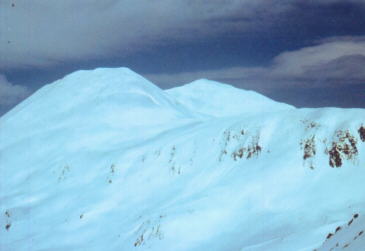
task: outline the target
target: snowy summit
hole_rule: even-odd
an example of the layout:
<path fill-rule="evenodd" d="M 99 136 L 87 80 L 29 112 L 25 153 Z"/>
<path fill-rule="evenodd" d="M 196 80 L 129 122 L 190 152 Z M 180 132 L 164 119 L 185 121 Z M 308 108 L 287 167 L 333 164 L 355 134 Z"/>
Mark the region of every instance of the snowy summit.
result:
<path fill-rule="evenodd" d="M 42 88 L 0 118 L 0 250 L 172 250 L 176 251 L 227 250 L 251 251 L 256 250 L 362 250 L 365 246 L 365 110 L 332 108 L 300 109 L 274 101 L 255 92 L 238 89 L 222 83 L 203 79 L 168 90 L 162 90 L 146 79 L 126 68 L 78 71 Z"/>

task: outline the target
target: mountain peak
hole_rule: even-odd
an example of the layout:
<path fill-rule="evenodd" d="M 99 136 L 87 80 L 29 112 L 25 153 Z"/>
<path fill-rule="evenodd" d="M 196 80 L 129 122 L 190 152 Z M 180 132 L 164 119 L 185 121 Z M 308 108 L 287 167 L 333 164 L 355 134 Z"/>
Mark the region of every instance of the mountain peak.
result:
<path fill-rule="evenodd" d="M 239 114 L 263 112 L 275 111 L 280 110 L 292 109 L 295 107 L 282 103 L 276 102 L 256 92 L 237 88 L 230 85 L 207 79 L 199 79 L 182 86 L 173 88 L 165 91 L 176 99 L 181 103 L 190 109 L 204 114 L 218 117 L 239 115 Z"/>
<path fill-rule="evenodd" d="M 128 68 L 124 67 L 118 68 L 98 68 L 91 70 L 82 70 L 76 71 L 53 83 L 53 84 L 58 85 L 61 83 L 64 88 L 81 88 L 84 90 L 90 89 L 93 91 L 97 92 L 101 89 L 109 88 L 111 91 L 115 91 L 119 90 L 124 92 L 127 91 L 139 89 L 145 90 L 145 89 L 149 90 L 153 89 L 155 90 L 159 88 L 149 81 L 140 75 Z"/>
<path fill-rule="evenodd" d="M 82 70 L 71 73 L 63 78 L 41 88 L 1 118 L 4 128 L 18 128 L 20 133 L 24 127 L 33 127 L 35 132 L 45 126 L 50 130 L 55 127 L 64 126 L 68 128 L 75 127 L 82 129 L 86 133 L 90 133 L 98 128 L 112 128 L 116 130 L 133 131 L 135 128 L 148 125 L 161 130 L 172 125 L 174 121 L 182 119 L 190 119 L 192 116 L 172 102 L 166 93 L 149 81 L 128 68 L 98 68 L 93 70 Z M 142 134 L 127 133 L 131 137 L 138 137 Z M 27 121 L 26 125 L 18 121 Z"/>

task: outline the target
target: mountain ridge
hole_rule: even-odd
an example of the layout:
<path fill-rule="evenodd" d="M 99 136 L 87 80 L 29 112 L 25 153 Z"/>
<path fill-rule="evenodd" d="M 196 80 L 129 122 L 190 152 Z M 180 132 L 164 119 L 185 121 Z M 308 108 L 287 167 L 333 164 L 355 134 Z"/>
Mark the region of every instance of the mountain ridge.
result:
<path fill-rule="evenodd" d="M 343 233 L 330 238 L 344 245 L 361 230 L 358 226 L 365 214 L 363 179 L 365 172 L 365 111 L 361 109 L 340 109 L 334 108 L 312 109 L 277 108 L 264 98 L 262 107 L 254 112 L 231 111 L 230 116 L 213 112 L 221 103 L 194 113 L 194 105 L 183 108 L 192 92 L 184 88 L 165 92 L 156 87 L 135 99 L 118 99 L 128 94 L 120 90 L 122 94 L 112 101 L 109 94 L 115 94 L 113 88 L 103 96 L 99 91 L 94 94 L 100 102 L 87 95 L 82 96 L 83 100 L 72 103 L 72 94 L 66 101 L 71 103 L 59 103 L 61 113 L 48 103 L 62 100 L 50 96 L 50 88 L 46 87 L 0 120 L 0 250 L 65 250 L 203 250 L 311 250 L 332 245 L 325 238 L 357 213 L 360 220 L 350 229 L 343 227 Z M 364 233 L 347 246 L 347 250 L 365 243 Z M 175 101 L 170 93 L 175 92 L 186 97 Z M 78 79 L 80 85 L 93 81 Z M 133 117 L 119 117 L 133 111 Z M 139 78 L 139 86 L 149 83 Z M 156 98 L 158 102 L 150 101 L 149 94 Z M 116 79 L 123 82 L 123 74 Z M 133 109 L 139 105 L 144 109 Z M 86 109 L 82 104 L 86 100 Z M 143 117 L 150 113 L 150 118 Z M 111 117 L 105 115 L 106 110 Z"/>

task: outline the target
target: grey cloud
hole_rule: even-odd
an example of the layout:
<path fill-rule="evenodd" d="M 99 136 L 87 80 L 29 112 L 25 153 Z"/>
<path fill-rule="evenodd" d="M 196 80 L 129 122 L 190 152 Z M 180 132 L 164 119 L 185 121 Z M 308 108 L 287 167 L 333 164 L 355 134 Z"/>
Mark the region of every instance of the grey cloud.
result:
<path fill-rule="evenodd" d="M 325 64 L 327 64 L 334 60 L 336 60 L 341 57 L 353 55 L 365 55 L 365 41 L 357 41 L 357 38 L 352 41 L 343 41 L 341 40 L 328 42 L 313 46 L 308 47 L 295 51 L 285 52 L 281 54 L 274 58 L 272 67 L 270 69 L 270 74 L 278 77 L 283 76 L 300 77 L 307 76 L 307 70 L 314 67 L 321 67 Z"/>
<path fill-rule="evenodd" d="M 365 72 L 363 67 L 365 64 L 365 41 L 357 39 L 355 36 L 352 41 L 348 39 L 329 40 L 323 43 L 293 51 L 284 52 L 275 57 L 267 67 L 236 67 L 225 69 L 195 72 L 187 72 L 175 74 L 153 74 L 146 76 L 166 88 L 170 87 L 176 84 L 186 83 L 199 78 L 206 78 L 224 82 L 232 83 L 243 88 L 254 89 L 263 91 L 271 89 L 300 86 L 301 87 L 324 87 L 337 86 L 349 84 L 365 84 Z"/>
<path fill-rule="evenodd" d="M 0 109 L 5 107 L 9 107 L 14 105 L 26 97 L 30 94 L 30 90 L 24 87 L 19 85 L 15 85 L 9 82 L 4 75 L 0 74 Z"/>
<path fill-rule="evenodd" d="M 365 83 L 365 72 L 364 68 L 365 62 L 365 55 L 355 54 L 353 55 L 343 56 L 324 64 L 320 66 L 315 66 L 309 67 L 306 71 L 307 76 L 314 76 L 318 83 L 319 82 L 330 84 L 335 84 L 336 86 L 346 84 L 361 84 Z"/>
<path fill-rule="evenodd" d="M 321 44 L 333 42 L 347 41 L 354 42 L 364 42 L 365 40 L 365 36 L 335 36 L 333 37 L 332 37 L 321 39 L 317 41 L 314 41 L 318 44 Z"/>

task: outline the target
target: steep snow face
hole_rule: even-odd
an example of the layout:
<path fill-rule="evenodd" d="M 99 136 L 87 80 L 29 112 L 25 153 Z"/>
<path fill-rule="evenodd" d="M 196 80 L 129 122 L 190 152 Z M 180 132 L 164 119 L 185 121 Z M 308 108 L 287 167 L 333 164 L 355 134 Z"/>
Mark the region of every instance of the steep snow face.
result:
<path fill-rule="evenodd" d="M 326 250 L 336 244 L 357 247 L 363 243 L 361 232 L 365 215 L 365 111 L 360 109 L 296 109 L 288 107 L 274 112 L 236 113 L 223 117 L 212 114 L 213 108 L 206 108 L 205 116 L 198 116 L 176 100 L 170 92 L 165 93 L 142 78 L 126 69 L 116 69 L 76 73 L 41 90 L 0 119 L 0 250 L 201 250 Z M 110 88 L 97 79 L 118 79 L 117 84 L 125 88 Z M 136 108 L 135 115 L 121 120 L 110 120 Z M 57 93 L 69 98 L 59 105 Z M 144 114 L 152 111 L 154 119 L 146 119 Z M 358 214 L 352 225 L 345 225 Z M 160 116 L 160 111 L 167 111 L 168 115 Z M 76 82 L 82 92 L 74 89 Z M 329 233 L 336 233 L 327 240 Z M 104 78 L 104 74 L 116 77 Z M 136 99 L 135 92 L 142 94 Z M 83 84 L 96 86 L 88 88 Z M 99 89 L 100 82 L 105 88 Z M 339 225 L 343 229 L 335 231 Z"/>
<path fill-rule="evenodd" d="M 275 102 L 272 100 L 255 92 L 238 89 L 232 86 L 205 79 L 200 79 L 186 85 L 166 90 L 167 93 L 174 97 L 177 101 L 190 109 L 207 115 L 219 117 L 240 115 L 241 114 L 264 112 L 273 112 L 283 110 L 293 109 L 294 107 L 286 104 Z"/>

